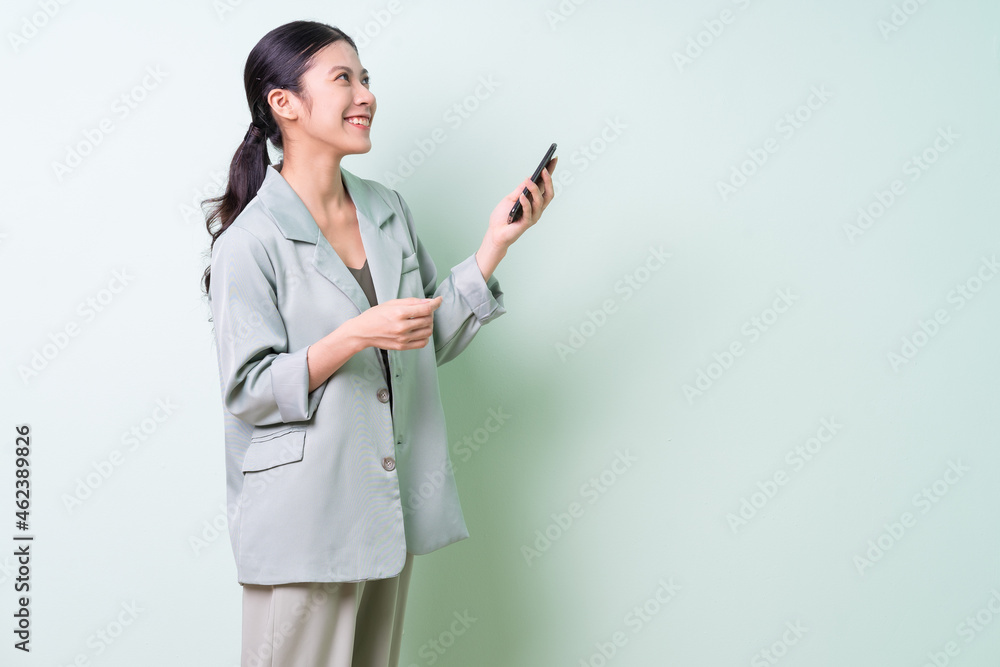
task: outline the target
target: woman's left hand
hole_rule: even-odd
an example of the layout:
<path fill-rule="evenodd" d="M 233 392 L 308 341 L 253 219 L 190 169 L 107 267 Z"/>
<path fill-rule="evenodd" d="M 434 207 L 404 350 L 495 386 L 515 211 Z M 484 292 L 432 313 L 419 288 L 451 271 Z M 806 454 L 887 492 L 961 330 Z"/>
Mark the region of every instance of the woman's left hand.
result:
<path fill-rule="evenodd" d="M 558 157 L 551 160 L 542 171 L 542 186 L 537 185 L 528 177 L 515 188 L 511 193 L 504 197 L 491 213 L 487 235 L 488 239 L 499 252 L 505 253 L 507 248 L 517 240 L 526 230 L 537 222 L 555 195 L 551 175 L 555 168 Z M 508 223 L 508 215 L 519 198 L 523 212 L 522 217 L 516 222 Z M 532 195 L 530 199 L 522 193 L 526 187 Z M 542 203 L 532 207 L 532 201 Z"/>

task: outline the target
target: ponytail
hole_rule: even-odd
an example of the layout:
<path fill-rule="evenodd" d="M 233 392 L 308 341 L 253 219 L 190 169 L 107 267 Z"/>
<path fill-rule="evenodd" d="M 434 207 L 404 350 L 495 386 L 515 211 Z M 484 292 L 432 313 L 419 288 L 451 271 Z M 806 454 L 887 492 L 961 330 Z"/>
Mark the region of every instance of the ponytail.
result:
<path fill-rule="evenodd" d="M 213 205 L 206 219 L 206 227 L 211 237 L 209 256 L 217 239 L 232 223 L 256 194 L 265 179 L 267 167 L 270 163 L 267 147 L 266 132 L 254 121 L 250 126 L 230 164 L 228 181 L 225 193 L 219 196 L 207 199 L 202 202 L 203 207 L 207 204 Z M 203 288 L 206 295 L 210 292 L 210 264 L 203 273 Z"/>

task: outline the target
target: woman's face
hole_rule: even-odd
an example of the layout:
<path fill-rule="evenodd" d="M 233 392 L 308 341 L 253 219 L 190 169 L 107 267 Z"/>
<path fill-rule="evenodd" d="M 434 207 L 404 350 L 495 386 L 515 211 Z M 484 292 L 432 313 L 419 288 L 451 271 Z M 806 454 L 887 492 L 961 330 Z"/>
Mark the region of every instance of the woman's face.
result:
<path fill-rule="evenodd" d="M 376 106 L 375 97 L 369 89 L 367 71 L 363 70 L 358 55 L 346 41 L 339 40 L 316 53 L 312 66 L 303 74 L 302 84 L 311 106 L 301 105 L 300 110 L 299 127 L 304 139 L 325 143 L 341 155 L 365 153 L 371 149 L 370 126 L 375 114 Z"/>

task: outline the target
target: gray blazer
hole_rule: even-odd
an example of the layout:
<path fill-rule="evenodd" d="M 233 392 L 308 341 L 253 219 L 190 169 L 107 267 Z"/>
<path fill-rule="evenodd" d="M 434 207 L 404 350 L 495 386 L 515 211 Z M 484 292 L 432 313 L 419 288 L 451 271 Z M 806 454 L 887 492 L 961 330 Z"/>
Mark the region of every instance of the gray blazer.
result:
<path fill-rule="evenodd" d="M 410 210 L 397 191 L 341 169 L 343 182 L 356 207 L 360 231 L 379 304 L 394 298 L 444 296 L 434 316 L 432 337 L 423 349 L 387 351 L 394 403 L 390 409 L 380 353 L 372 346 L 356 354 L 314 391 L 308 392 L 307 347 L 370 306 L 358 282 L 329 243 L 298 195 L 272 165 L 258 193 L 213 245 L 209 302 L 212 310 L 225 421 L 225 453 L 230 535 L 240 583 L 261 584 L 366 580 L 392 577 L 401 572 L 407 552 L 425 554 L 468 537 L 448 452 L 448 440 L 436 368 L 465 350 L 482 325 L 506 313 L 497 277 L 485 281 L 473 254 L 463 261 L 438 285 L 435 262 L 418 238 Z"/>

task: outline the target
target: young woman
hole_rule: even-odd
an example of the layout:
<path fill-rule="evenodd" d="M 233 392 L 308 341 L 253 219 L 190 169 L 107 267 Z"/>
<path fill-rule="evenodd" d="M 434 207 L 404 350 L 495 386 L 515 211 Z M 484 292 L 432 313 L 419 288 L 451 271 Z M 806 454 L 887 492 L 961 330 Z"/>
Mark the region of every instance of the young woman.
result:
<path fill-rule="evenodd" d="M 323 665 L 396 667 L 412 559 L 468 537 L 450 462 L 436 369 L 467 347 L 481 326 L 504 314 L 503 294 L 493 272 L 511 244 L 536 222 L 553 197 L 554 158 L 544 170 L 542 188 L 525 178 L 492 212 L 482 244 L 438 285 L 436 265 L 419 239 L 410 210 L 398 192 L 341 168 L 343 156 L 369 152 L 377 104 L 354 42 L 339 29 L 318 22 L 296 21 L 271 30 L 250 52 L 243 75 L 252 122 L 231 163 L 226 193 L 210 201 L 211 263 L 202 281 L 212 312 L 224 409 L 230 535 L 243 596 L 243 664 L 275 667 Z M 520 222 L 507 224 L 507 214 L 518 199 L 525 212 Z M 282 161 L 271 166 L 266 141 L 281 149 Z"/>

